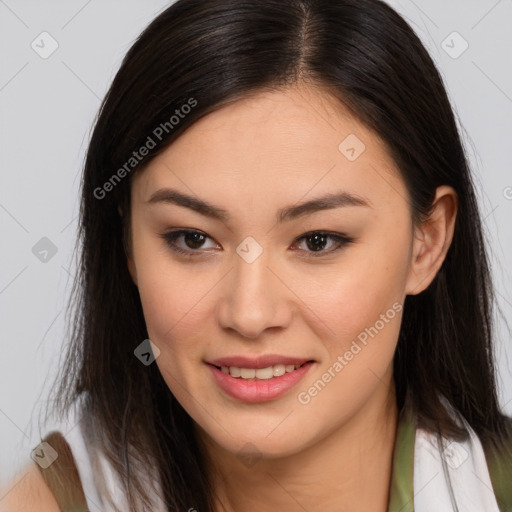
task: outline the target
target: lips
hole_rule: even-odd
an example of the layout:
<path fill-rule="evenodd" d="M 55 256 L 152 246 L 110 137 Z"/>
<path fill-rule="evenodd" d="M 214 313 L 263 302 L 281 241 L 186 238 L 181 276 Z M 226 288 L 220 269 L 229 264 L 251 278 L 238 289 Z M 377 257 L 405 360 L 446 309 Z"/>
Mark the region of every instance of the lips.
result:
<path fill-rule="evenodd" d="M 214 381 L 226 395 L 239 401 L 250 403 L 259 403 L 277 399 L 285 395 L 301 381 L 315 365 L 315 361 L 293 358 L 287 358 L 280 356 L 273 356 L 269 359 L 262 358 L 254 359 L 236 357 L 219 359 L 206 364 Z M 269 366 L 263 368 L 259 365 L 267 365 L 273 361 L 304 362 L 295 368 L 293 364 L 280 363 L 270 366 L 274 375 L 269 375 Z M 251 364 L 254 368 L 244 367 L 227 366 L 222 363 L 234 363 L 241 364 Z M 283 373 L 282 369 L 290 368 Z M 212 364 L 214 362 L 220 364 L 220 366 Z M 276 372 L 276 368 L 281 370 Z"/>

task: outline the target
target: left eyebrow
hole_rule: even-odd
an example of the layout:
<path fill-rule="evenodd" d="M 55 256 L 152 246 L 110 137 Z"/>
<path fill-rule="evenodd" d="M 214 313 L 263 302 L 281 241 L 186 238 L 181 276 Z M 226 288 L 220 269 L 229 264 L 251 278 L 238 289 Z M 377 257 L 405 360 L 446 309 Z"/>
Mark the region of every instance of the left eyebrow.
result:
<path fill-rule="evenodd" d="M 371 202 L 367 199 L 344 191 L 340 191 L 336 193 L 330 193 L 320 197 L 299 204 L 288 206 L 278 210 L 276 218 L 278 223 L 289 221 L 318 211 L 350 206 L 356 206 L 371 207 Z M 230 217 L 229 213 L 224 209 L 207 202 L 174 189 L 166 188 L 162 188 L 153 193 L 147 202 L 148 204 L 163 203 L 168 203 L 173 204 L 191 209 L 202 215 L 223 221 L 229 221 Z"/>
<path fill-rule="evenodd" d="M 340 191 L 336 193 L 330 193 L 315 199 L 292 206 L 284 208 L 278 211 L 277 220 L 280 223 L 298 218 L 318 211 L 331 209 L 350 206 L 356 206 L 371 207 L 371 202 L 367 199 L 344 191 Z"/>

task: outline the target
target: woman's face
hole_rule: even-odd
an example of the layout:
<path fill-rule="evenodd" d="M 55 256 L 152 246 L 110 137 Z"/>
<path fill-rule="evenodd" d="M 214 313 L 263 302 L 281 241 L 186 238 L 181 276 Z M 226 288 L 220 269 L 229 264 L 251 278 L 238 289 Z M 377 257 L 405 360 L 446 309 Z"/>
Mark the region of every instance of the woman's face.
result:
<path fill-rule="evenodd" d="M 421 283 L 411 267 L 414 237 L 406 188 L 382 142 L 325 93 L 302 86 L 274 92 L 265 92 L 228 105 L 200 119 L 135 177 L 132 183 L 132 253 L 128 266 L 139 291 L 150 340 L 161 350 L 156 363 L 170 389 L 210 441 L 233 454 L 251 448 L 262 456 L 275 457 L 293 454 L 322 440 L 362 414 L 388 406 L 393 395 L 392 361 L 400 326 L 402 305 L 406 294 L 424 289 L 434 276 Z M 186 230 L 193 234 L 178 233 L 173 241 L 164 234 Z M 192 199 L 176 202 L 177 193 Z M 189 254 L 173 251 L 171 244 Z"/>

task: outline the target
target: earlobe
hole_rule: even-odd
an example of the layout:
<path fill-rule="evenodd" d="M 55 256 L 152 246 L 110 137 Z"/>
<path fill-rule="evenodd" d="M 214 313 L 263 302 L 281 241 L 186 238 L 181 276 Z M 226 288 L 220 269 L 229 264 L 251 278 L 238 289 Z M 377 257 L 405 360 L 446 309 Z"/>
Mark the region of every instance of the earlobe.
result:
<path fill-rule="evenodd" d="M 457 212 L 457 194 L 452 187 L 444 185 L 437 188 L 431 215 L 420 225 L 415 228 L 412 252 L 406 290 L 406 295 L 416 295 L 426 289 L 434 279 L 440 269 L 452 242 Z"/>

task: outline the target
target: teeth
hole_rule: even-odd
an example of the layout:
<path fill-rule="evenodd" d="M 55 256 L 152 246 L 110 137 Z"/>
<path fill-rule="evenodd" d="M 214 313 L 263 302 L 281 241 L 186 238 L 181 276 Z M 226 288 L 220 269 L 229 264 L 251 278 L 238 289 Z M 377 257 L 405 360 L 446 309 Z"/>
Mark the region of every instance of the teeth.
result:
<path fill-rule="evenodd" d="M 254 369 L 250 369 L 240 368 L 239 370 L 241 378 L 245 379 L 254 378 L 256 373 L 256 370 Z"/>
<path fill-rule="evenodd" d="M 241 368 L 232 366 L 232 367 L 221 366 L 221 371 L 226 374 L 228 374 L 235 378 L 250 379 L 268 380 L 274 377 L 278 377 L 295 370 L 302 365 L 290 365 L 278 364 L 267 368 L 257 369 Z"/>

